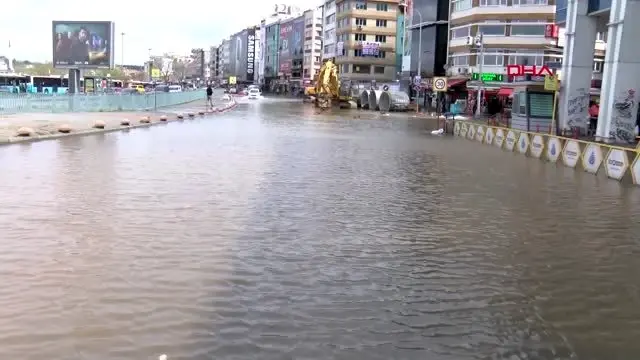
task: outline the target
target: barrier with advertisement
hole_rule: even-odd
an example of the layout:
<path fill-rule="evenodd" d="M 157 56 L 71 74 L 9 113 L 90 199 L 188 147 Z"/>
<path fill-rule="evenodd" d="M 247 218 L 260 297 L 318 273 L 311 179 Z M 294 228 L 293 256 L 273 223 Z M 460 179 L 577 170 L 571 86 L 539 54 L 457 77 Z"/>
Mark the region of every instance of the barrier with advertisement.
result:
<path fill-rule="evenodd" d="M 57 68 L 82 68 L 86 69 L 107 68 L 112 68 L 114 65 L 114 23 L 110 21 L 52 21 L 52 28 L 53 56 L 53 66 Z"/>
<path fill-rule="evenodd" d="M 507 151 L 516 151 L 534 158 L 544 159 L 554 164 L 561 159 L 564 166 L 571 168 L 576 168 L 579 162 L 584 171 L 594 174 L 598 174 L 600 168 L 604 168 L 607 177 L 615 180 L 622 181 L 628 173 L 633 183 L 640 186 L 640 148 L 627 148 L 575 139 L 568 138 L 542 133 L 518 131 L 497 126 L 477 125 L 467 121 L 455 120 L 454 125 L 454 134 L 475 141 L 505 149 Z"/>

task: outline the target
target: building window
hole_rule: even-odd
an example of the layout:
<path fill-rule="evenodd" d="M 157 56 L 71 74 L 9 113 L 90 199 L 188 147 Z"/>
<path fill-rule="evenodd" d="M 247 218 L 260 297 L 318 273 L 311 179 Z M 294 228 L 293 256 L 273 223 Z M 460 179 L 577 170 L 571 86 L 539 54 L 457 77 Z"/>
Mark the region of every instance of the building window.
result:
<path fill-rule="evenodd" d="M 520 50 L 515 50 L 513 54 L 509 54 L 508 64 L 527 65 L 533 65 L 540 66 L 544 65 L 544 53 L 534 51 Z"/>
<path fill-rule="evenodd" d="M 481 7 L 492 6 L 506 6 L 508 5 L 507 0 L 480 0 L 480 5 Z"/>
<path fill-rule="evenodd" d="M 367 24 L 367 19 L 363 18 L 356 18 L 355 20 L 355 24 L 358 26 L 366 26 Z"/>
<path fill-rule="evenodd" d="M 520 22 L 521 21 L 512 21 L 511 26 L 511 36 L 545 36 L 545 23 L 543 22 L 537 23 L 539 24 L 524 21 Z"/>
<path fill-rule="evenodd" d="M 597 32 L 596 37 L 596 41 L 606 42 L 607 40 L 607 35 L 608 35 L 606 31 L 604 32 Z"/>
<path fill-rule="evenodd" d="M 358 10 L 367 10 L 367 5 L 366 1 L 356 1 L 355 9 L 356 8 Z"/>
<path fill-rule="evenodd" d="M 500 24 L 496 23 L 498 24 L 487 24 L 479 25 L 478 30 L 479 33 L 483 34 L 483 36 L 505 36 L 506 30 L 506 25 L 504 24 Z"/>
<path fill-rule="evenodd" d="M 387 27 L 387 20 L 376 20 L 376 27 Z"/>
<path fill-rule="evenodd" d="M 384 74 L 385 72 L 385 67 L 383 66 L 375 66 L 374 69 L 374 74 Z"/>
<path fill-rule="evenodd" d="M 451 64 L 454 66 L 468 66 L 469 64 L 469 56 L 467 55 L 455 55 L 451 56 Z"/>
<path fill-rule="evenodd" d="M 600 60 L 601 61 L 595 60 L 593 64 L 593 71 L 598 73 L 602 73 L 603 71 L 604 66 L 604 62 Z"/>
<path fill-rule="evenodd" d="M 354 52 L 354 56 L 357 57 L 362 57 L 364 56 L 363 53 L 362 49 L 355 49 Z"/>
<path fill-rule="evenodd" d="M 451 31 L 451 39 L 453 39 L 466 38 L 470 36 L 470 27 L 466 26 L 468 27 L 464 27 L 453 29 Z"/>
<path fill-rule="evenodd" d="M 371 74 L 371 65 L 354 65 L 353 73 L 362 74 Z"/>
<path fill-rule="evenodd" d="M 364 34 L 356 33 L 355 36 L 355 40 L 358 41 L 366 41 L 366 34 Z"/>
<path fill-rule="evenodd" d="M 329 40 L 335 38 L 335 29 L 330 29 L 325 32 L 325 37 L 324 35 L 325 40 Z"/>
<path fill-rule="evenodd" d="M 325 24 L 328 25 L 330 25 L 334 23 L 335 21 L 335 14 L 330 14 L 332 15 L 327 16 L 325 20 Z"/>
<path fill-rule="evenodd" d="M 376 10 L 379 11 L 388 11 L 388 4 L 384 3 L 377 3 L 376 6 Z"/>
<path fill-rule="evenodd" d="M 471 9 L 472 7 L 472 0 L 454 0 L 451 2 L 452 6 L 452 12 L 462 11 Z"/>
<path fill-rule="evenodd" d="M 483 59 L 483 65 L 488 66 L 504 66 L 504 54 L 501 52 L 498 52 L 494 53 L 484 54 Z"/>
<path fill-rule="evenodd" d="M 542 5 L 548 5 L 548 0 L 512 0 L 513 6 L 523 6 Z"/>
<path fill-rule="evenodd" d="M 376 35 L 375 37 L 375 41 L 381 43 L 386 43 L 386 35 Z"/>
<path fill-rule="evenodd" d="M 341 73 L 349 73 L 349 64 L 342 64 L 341 69 Z"/>
<path fill-rule="evenodd" d="M 386 51 L 379 51 L 377 55 L 374 57 L 379 58 L 386 58 Z"/>

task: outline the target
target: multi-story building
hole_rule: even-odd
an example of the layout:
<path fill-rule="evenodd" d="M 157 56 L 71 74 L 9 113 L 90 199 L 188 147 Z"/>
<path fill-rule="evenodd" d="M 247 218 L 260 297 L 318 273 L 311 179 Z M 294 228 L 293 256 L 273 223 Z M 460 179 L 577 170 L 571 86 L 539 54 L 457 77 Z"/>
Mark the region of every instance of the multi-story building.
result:
<path fill-rule="evenodd" d="M 279 74 L 282 80 L 286 80 L 289 85 L 293 87 L 297 85 L 302 86 L 304 51 L 305 15 L 281 22 L 279 29 L 279 52 L 278 56 L 279 64 Z"/>
<path fill-rule="evenodd" d="M 208 61 L 208 66 L 210 74 L 210 79 L 218 79 L 218 64 L 219 60 L 218 51 L 218 47 L 216 46 L 211 46 L 209 50 L 210 56 L 209 63 Z"/>
<path fill-rule="evenodd" d="M 299 8 L 289 6 L 277 5 L 273 14 L 269 18 L 261 20 L 260 30 L 261 38 L 260 36 L 261 49 L 260 60 L 258 64 L 259 69 L 257 73 L 261 74 L 259 80 L 261 84 L 270 85 L 279 78 L 280 74 L 279 69 L 280 35 L 280 23 L 289 19 L 300 16 L 302 14 Z"/>
<path fill-rule="evenodd" d="M 559 110 L 559 124 L 562 128 L 577 127 L 587 128 L 588 111 L 590 98 L 599 95 L 600 107 L 595 138 L 602 141 L 624 143 L 632 142 L 636 136 L 635 129 L 638 110 L 638 95 L 637 90 L 640 86 L 640 67 L 637 63 L 640 53 L 640 47 L 636 46 L 635 38 L 640 32 L 640 22 L 636 15 L 640 15 L 640 2 L 625 0 L 608 0 L 574 1 L 558 0 L 556 6 L 556 22 L 567 29 L 560 32 L 560 41 L 563 46 L 563 62 L 561 72 L 562 89 L 560 93 Z M 593 78 L 598 78 L 598 72 L 602 72 L 601 90 L 592 89 Z"/>
<path fill-rule="evenodd" d="M 335 51 L 336 43 L 336 0 L 328 0 L 324 2 L 323 9 L 323 21 L 322 25 L 323 33 L 323 44 L 322 59 L 333 59 L 336 55 Z"/>
<path fill-rule="evenodd" d="M 230 62 L 230 39 L 224 39 L 218 48 L 218 57 L 219 61 L 218 66 L 219 79 L 225 84 L 228 80 L 228 76 L 230 76 L 230 70 L 229 66 Z"/>
<path fill-rule="evenodd" d="M 356 81 L 391 81 L 397 79 L 396 56 L 397 21 L 399 10 L 399 0 L 383 0 L 373 1 L 359 0 L 355 1 L 341 0 L 336 0 L 336 62 L 339 66 L 340 75 L 344 78 Z"/>
<path fill-rule="evenodd" d="M 408 27 L 407 45 L 400 43 L 401 47 L 410 46 L 410 49 L 401 49 L 400 54 L 405 50 L 409 50 L 408 69 L 404 69 L 409 72 L 413 75 L 418 75 L 425 79 L 434 76 L 443 76 L 447 73 L 444 68 L 447 61 L 448 38 L 449 24 L 449 0 L 413 0 L 405 3 L 403 17 Z"/>
<path fill-rule="evenodd" d="M 554 24 L 556 0 L 452 0 L 450 8 L 449 64 L 448 75 L 462 78 L 456 81 L 450 81 L 450 87 L 457 82 L 465 82 L 467 77 L 473 80 L 466 85 L 473 88 L 481 85 L 490 91 L 496 91 L 507 83 L 523 79 L 507 75 L 507 65 L 524 65 L 541 67 L 558 55 L 549 50 L 556 42 L 546 35 L 548 26 Z M 482 42 L 475 40 L 481 36 Z"/>
<path fill-rule="evenodd" d="M 323 46 L 322 38 L 323 34 L 322 26 L 323 20 L 323 6 L 318 7 L 318 8 L 305 11 L 304 14 L 305 27 L 304 34 L 304 48 L 303 71 L 303 81 L 309 84 L 321 67 L 322 46 Z"/>

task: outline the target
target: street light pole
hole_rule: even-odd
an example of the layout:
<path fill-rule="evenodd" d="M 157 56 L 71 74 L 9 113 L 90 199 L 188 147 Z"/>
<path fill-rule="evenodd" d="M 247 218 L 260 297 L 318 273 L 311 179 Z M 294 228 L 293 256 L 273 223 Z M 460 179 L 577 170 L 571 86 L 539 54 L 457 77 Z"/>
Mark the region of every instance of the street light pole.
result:
<path fill-rule="evenodd" d="M 483 88 L 483 73 L 484 51 L 483 35 L 484 34 L 480 33 L 476 35 L 475 41 L 475 45 L 480 48 L 480 60 L 478 69 L 480 77 L 480 84 L 478 88 L 476 103 L 476 111 L 475 115 L 480 117 L 481 111 L 482 102 Z"/>
<path fill-rule="evenodd" d="M 421 79 L 421 69 L 422 61 L 421 63 L 422 55 L 422 29 L 423 19 L 421 13 L 421 12 L 416 9 L 413 10 L 418 14 L 420 20 L 419 29 L 418 27 L 419 32 L 419 36 L 418 57 L 418 75 Z"/>
<path fill-rule="evenodd" d="M 121 65 L 124 69 L 124 38 L 125 34 L 123 31 L 121 34 Z"/>

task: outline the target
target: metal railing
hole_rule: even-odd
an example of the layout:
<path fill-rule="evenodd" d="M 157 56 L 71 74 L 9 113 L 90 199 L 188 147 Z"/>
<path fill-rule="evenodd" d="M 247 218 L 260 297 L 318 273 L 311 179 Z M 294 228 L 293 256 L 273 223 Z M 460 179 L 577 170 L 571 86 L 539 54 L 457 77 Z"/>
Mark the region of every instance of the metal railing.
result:
<path fill-rule="evenodd" d="M 25 113 L 53 113 L 76 112 L 103 112 L 126 111 L 139 111 L 152 110 L 186 103 L 202 99 L 204 103 L 206 96 L 204 90 L 196 90 L 172 93 L 166 92 L 158 92 L 143 94 L 57 94 L 53 95 L 43 94 L 22 94 L 0 93 L 0 114 Z"/>

